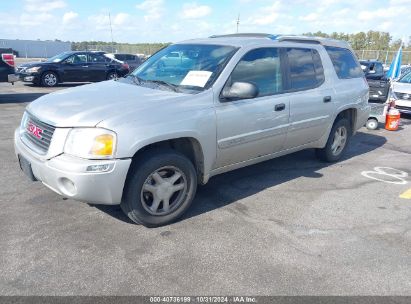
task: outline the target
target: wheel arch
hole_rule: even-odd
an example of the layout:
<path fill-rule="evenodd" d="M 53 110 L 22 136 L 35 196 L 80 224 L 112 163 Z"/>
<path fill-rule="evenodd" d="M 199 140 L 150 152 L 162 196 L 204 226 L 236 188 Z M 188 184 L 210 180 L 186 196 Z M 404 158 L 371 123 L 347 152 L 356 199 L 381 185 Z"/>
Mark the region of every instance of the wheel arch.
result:
<path fill-rule="evenodd" d="M 202 147 L 199 140 L 197 138 L 189 136 L 183 137 L 177 137 L 165 139 L 160 140 L 147 143 L 139 147 L 137 151 L 133 154 L 132 159 L 132 163 L 130 167 L 129 172 L 130 173 L 132 167 L 135 162 L 142 157 L 150 153 L 150 151 L 174 150 L 182 154 L 188 158 L 192 163 L 195 167 L 199 183 L 204 183 L 206 182 L 205 178 L 204 155 Z"/>
<path fill-rule="evenodd" d="M 334 120 L 333 125 L 340 119 L 342 118 L 346 118 L 350 123 L 351 129 L 351 135 L 355 134 L 357 117 L 358 113 L 357 114 L 357 109 L 354 107 L 350 107 L 345 109 L 339 111 L 339 112 Z"/>
<path fill-rule="evenodd" d="M 336 111 L 336 114 L 332 122 L 328 127 L 327 131 L 324 134 L 316 144 L 315 147 L 318 148 L 324 148 L 326 144 L 333 126 L 340 118 L 345 118 L 349 120 L 351 128 L 351 135 L 355 134 L 356 127 L 356 123 L 358 112 L 356 111 L 358 111 L 355 107 L 349 106 L 350 107 L 343 108 Z"/>

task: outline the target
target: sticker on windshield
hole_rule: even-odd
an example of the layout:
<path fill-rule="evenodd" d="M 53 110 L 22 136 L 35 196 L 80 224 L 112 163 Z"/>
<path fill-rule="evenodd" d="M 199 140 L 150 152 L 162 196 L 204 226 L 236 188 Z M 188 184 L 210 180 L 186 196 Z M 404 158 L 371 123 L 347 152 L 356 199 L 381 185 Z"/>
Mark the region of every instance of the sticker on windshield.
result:
<path fill-rule="evenodd" d="M 180 84 L 181 85 L 194 86 L 203 88 L 206 84 L 212 74 L 212 72 L 206 71 L 190 71 L 188 73 Z"/>

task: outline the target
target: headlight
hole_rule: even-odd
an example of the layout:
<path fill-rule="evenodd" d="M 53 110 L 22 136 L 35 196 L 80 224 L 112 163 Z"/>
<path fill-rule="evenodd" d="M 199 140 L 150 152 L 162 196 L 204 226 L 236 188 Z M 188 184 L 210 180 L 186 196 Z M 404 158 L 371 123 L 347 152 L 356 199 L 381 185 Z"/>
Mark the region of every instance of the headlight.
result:
<path fill-rule="evenodd" d="M 41 67 L 31 67 L 33 68 L 29 68 L 25 70 L 25 72 L 30 73 L 35 73 L 39 71 Z"/>
<path fill-rule="evenodd" d="M 99 128 L 73 128 L 70 132 L 66 140 L 64 151 L 66 153 L 75 156 L 88 159 L 104 159 L 113 158 L 114 156 L 116 145 L 116 134 L 110 130 Z"/>
<path fill-rule="evenodd" d="M 24 112 L 20 125 L 20 133 L 21 135 L 24 131 L 25 132 L 26 127 L 28 119 L 28 117 L 27 112 Z"/>

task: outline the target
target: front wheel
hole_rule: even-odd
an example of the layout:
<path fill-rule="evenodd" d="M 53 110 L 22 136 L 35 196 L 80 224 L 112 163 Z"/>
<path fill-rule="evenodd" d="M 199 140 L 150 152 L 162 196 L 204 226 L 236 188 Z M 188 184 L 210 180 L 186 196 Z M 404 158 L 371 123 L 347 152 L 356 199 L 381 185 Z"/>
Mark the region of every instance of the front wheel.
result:
<path fill-rule="evenodd" d="M 141 157 L 137 161 L 132 167 L 129 175 L 122 202 L 121 207 L 125 214 L 134 222 L 149 227 L 157 227 L 171 223 L 178 219 L 189 207 L 195 195 L 197 184 L 197 178 L 195 169 L 191 161 L 183 155 L 173 150 L 167 151 L 156 151 Z"/>
<path fill-rule="evenodd" d="M 41 82 L 43 86 L 50 87 L 54 87 L 58 84 L 58 80 L 57 75 L 53 72 L 46 72 L 42 75 L 41 80 Z"/>
<path fill-rule="evenodd" d="M 332 128 L 328 139 L 325 147 L 321 149 L 316 149 L 316 154 L 319 159 L 323 161 L 330 162 L 335 162 L 339 160 L 342 156 L 344 152 L 351 137 L 352 132 L 351 127 L 349 120 L 345 119 L 346 118 L 342 118 L 335 122 Z"/>

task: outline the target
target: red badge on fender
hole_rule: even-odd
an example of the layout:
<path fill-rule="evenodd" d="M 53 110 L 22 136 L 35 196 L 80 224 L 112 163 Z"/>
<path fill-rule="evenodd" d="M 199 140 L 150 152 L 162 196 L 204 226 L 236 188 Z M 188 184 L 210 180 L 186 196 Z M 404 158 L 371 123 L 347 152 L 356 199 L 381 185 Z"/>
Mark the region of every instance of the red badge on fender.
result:
<path fill-rule="evenodd" d="M 39 139 L 43 138 L 42 137 L 41 133 L 42 135 L 43 130 L 38 127 L 31 122 L 29 122 L 27 126 L 27 129 L 29 133 L 30 133 Z"/>

